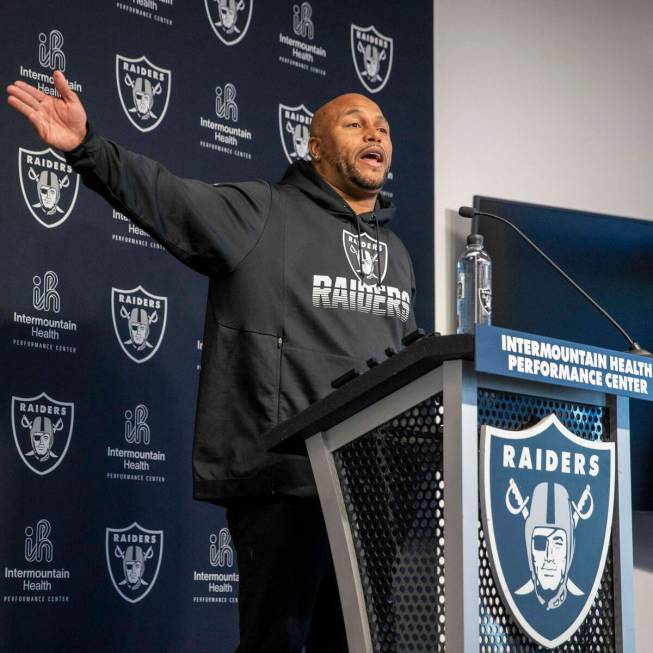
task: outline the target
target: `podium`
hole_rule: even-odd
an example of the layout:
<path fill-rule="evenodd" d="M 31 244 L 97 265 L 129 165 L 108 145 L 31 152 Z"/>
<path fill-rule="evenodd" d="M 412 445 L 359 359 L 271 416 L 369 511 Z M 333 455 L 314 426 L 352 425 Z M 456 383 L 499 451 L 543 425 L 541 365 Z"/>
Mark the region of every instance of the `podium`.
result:
<path fill-rule="evenodd" d="M 341 599 L 350 653 L 508 653 L 551 650 L 590 653 L 634 651 L 632 543 L 628 398 L 608 392 L 600 383 L 591 389 L 571 384 L 483 371 L 475 339 L 471 335 L 426 336 L 357 377 L 264 436 L 264 445 L 272 451 L 310 456 L 329 538 Z M 511 431 L 525 433 L 553 413 L 563 429 L 592 446 L 612 446 L 614 474 L 604 556 L 594 584 L 580 582 L 586 560 L 581 548 L 598 540 L 583 535 L 593 519 L 600 527 L 601 491 L 582 453 L 571 454 L 571 474 L 566 451 L 559 456 L 558 479 L 576 475 L 595 497 L 590 501 L 569 489 L 570 543 L 562 547 L 564 584 L 557 580 L 564 611 L 587 604 L 575 623 L 556 639 L 537 624 L 564 612 L 555 608 L 540 561 L 554 544 L 539 536 L 546 549 L 537 559 L 539 546 L 518 536 L 515 551 L 502 561 L 491 553 L 501 542 L 486 532 L 492 504 L 499 507 L 491 528 L 498 529 L 499 517 L 522 532 L 537 510 L 535 481 L 515 500 L 502 484 L 497 504 L 484 503 L 483 464 L 482 438 Z M 525 473 L 546 479 L 545 461 L 533 444 L 531 469 L 526 458 L 511 458 L 504 447 L 503 469 L 524 485 Z M 511 585 L 499 586 L 499 566 L 506 577 L 515 559 L 515 572 L 535 581 L 507 600 Z M 551 488 L 544 526 L 532 532 L 554 537 L 551 514 L 553 490 L 562 492 L 562 482 L 539 485 Z M 518 617 L 529 609 L 547 644 L 540 644 Z"/>

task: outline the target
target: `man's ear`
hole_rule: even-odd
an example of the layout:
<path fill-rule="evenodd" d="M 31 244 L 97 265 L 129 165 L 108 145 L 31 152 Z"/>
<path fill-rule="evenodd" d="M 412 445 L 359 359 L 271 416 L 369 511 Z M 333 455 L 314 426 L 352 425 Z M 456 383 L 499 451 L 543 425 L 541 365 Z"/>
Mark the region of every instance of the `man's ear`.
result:
<path fill-rule="evenodd" d="M 321 157 L 321 142 L 319 137 L 315 136 L 311 136 L 309 140 L 308 147 L 310 156 L 312 160 L 319 161 Z"/>

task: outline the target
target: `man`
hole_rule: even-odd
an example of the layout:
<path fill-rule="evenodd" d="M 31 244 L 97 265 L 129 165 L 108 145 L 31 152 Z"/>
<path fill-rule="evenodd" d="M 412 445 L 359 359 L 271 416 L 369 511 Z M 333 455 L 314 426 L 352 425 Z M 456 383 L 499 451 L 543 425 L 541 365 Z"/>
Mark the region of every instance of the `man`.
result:
<path fill-rule="evenodd" d="M 364 96 L 348 93 L 329 102 L 315 112 L 308 146 L 311 162 L 299 161 L 291 165 L 279 185 L 260 181 L 215 186 L 176 177 L 159 164 L 97 136 L 87 126 L 85 110 L 58 70 L 53 77 L 61 99 L 52 98 L 20 81 L 8 87 L 9 104 L 27 117 L 45 143 L 64 151 L 69 162 L 89 186 L 154 237 L 181 261 L 210 277 L 193 457 L 195 498 L 227 506 L 227 518 L 239 559 L 241 653 L 299 653 L 305 644 L 307 653 L 341 653 L 346 647 L 328 545 L 309 464 L 304 457 L 269 454 L 260 445 L 260 435 L 331 391 L 330 381 L 352 367 L 362 368 L 369 357 L 381 357 L 385 347 L 400 348 L 402 336 L 413 330 L 414 278 L 410 259 L 403 245 L 385 225 L 394 211 L 379 194 L 390 168 L 392 149 L 389 126 L 379 107 Z"/>

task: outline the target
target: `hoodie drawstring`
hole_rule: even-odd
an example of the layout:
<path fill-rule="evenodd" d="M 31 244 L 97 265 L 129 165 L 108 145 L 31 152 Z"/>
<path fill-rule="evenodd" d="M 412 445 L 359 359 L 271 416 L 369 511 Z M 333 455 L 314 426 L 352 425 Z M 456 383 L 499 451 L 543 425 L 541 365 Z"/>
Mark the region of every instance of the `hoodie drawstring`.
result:
<path fill-rule="evenodd" d="M 379 235 L 379 227 L 378 220 L 375 213 L 373 213 L 373 217 L 375 226 L 376 246 L 376 252 L 377 274 L 377 286 L 380 286 L 381 280 L 381 276 L 380 259 L 381 253 Z"/>
<path fill-rule="evenodd" d="M 358 239 L 358 252 L 359 272 L 362 279 L 363 275 L 362 254 L 361 238 L 361 234 L 360 219 L 358 214 L 354 212 L 356 218 L 356 222 Z"/>

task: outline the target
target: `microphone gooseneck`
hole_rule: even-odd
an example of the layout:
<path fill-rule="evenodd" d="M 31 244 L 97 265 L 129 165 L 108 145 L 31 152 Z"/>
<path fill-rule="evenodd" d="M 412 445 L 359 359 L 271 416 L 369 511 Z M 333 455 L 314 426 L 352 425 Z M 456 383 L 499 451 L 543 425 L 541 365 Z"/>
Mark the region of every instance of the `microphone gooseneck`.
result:
<path fill-rule="evenodd" d="M 629 344 L 629 353 L 649 357 L 653 357 L 652 353 L 642 347 L 635 341 L 630 336 L 621 325 L 560 267 L 538 246 L 520 229 L 510 221 L 498 215 L 482 211 L 479 211 L 471 207 L 461 206 L 458 212 L 461 217 L 468 218 L 475 218 L 479 216 L 484 216 L 501 222 L 509 226 L 515 231 L 561 275 L 615 327 L 626 339 Z"/>

